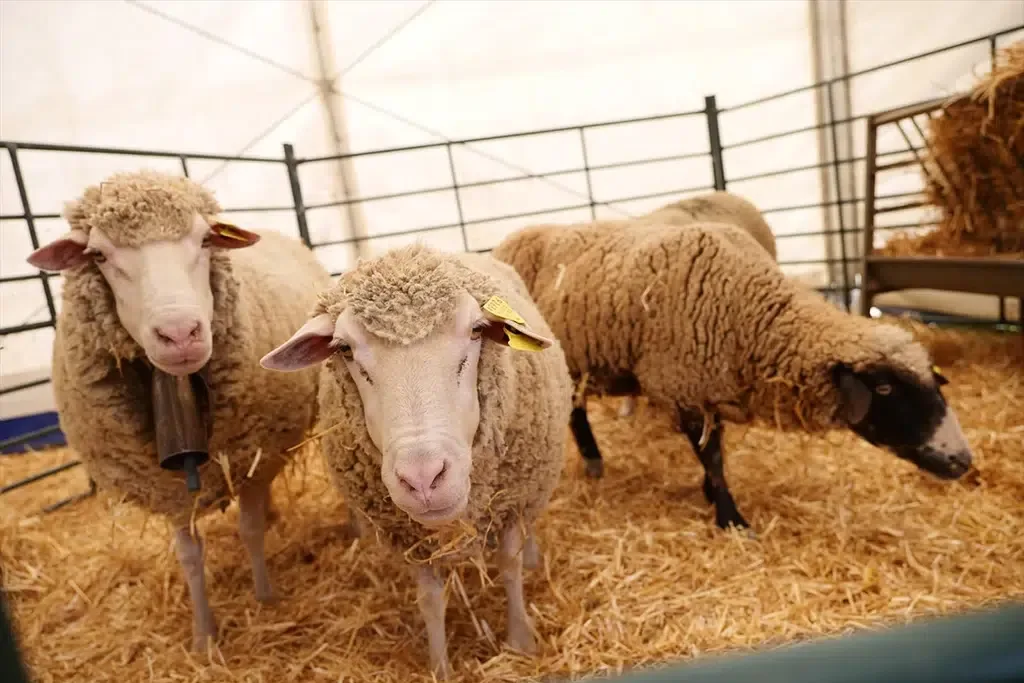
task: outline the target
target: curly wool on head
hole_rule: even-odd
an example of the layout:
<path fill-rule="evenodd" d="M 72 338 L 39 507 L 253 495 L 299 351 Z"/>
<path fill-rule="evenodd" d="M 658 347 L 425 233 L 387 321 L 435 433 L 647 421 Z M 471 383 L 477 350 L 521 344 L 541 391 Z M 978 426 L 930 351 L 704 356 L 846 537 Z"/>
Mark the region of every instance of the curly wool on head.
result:
<path fill-rule="evenodd" d="M 558 342 L 541 353 L 519 353 L 489 342 L 481 347 L 477 386 L 480 408 L 479 425 L 472 446 L 471 494 L 464 518 L 473 529 L 458 550 L 437 559 L 444 564 L 483 552 L 492 534 L 520 521 L 529 526 L 546 506 L 560 475 L 572 387 Z M 486 256 L 474 254 L 445 254 L 416 243 L 362 263 L 340 277 L 333 287 L 321 294 L 314 314 L 327 313 L 335 320 L 347 307 L 370 334 L 396 344 L 410 344 L 426 337 L 453 318 L 459 292 L 466 291 L 482 306 L 492 295 L 504 298 L 539 335 L 552 336 L 550 328 L 526 294 L 526 288 L 512 269 Z M 380 471 L 382 456 L 367 433 L 359 391 L 343 363 L 334 356 L 326 362 L 319 397 L 321 420 L 326 430 L 321 444 L 334 478 L 349 505 L 370 520 L 371 528 L 396 550 L 424 559 L 438 552 L 444 542 L 392 504 Z"/>
<path fill-rule="evenodd" d="M 398 344 L 407 345 L 427 336 L 450 316 L 455 307 L 457 295 L 462 284 L 460 279 L 453 277 L 451 261 L 445 259 L 438 253 L 418 245 L 388 258 L 363 261 L 352 270 L 340 277 L 336 287 L 320 295 L 317 313 L 326 312 L 336 318 L 346 307 L 350 308 L 355 317 L 373 335 Z"/>
<path fill-rule="evenodd" d="M 221 208 L 211 192 L 186 178 L 151 170 L 143 170 L 135 172 L 115 174 L 99 184 L 87 188 L 80 198 L 65 205 L 63 215 L 72 228 L 81 230 L 87 234 L 92 228 L 99 228 L 118 246 L 136 247 L 153 240 L 181 238 L 191 230 L 195 213 L 205 218 L 220 214 Z"/>

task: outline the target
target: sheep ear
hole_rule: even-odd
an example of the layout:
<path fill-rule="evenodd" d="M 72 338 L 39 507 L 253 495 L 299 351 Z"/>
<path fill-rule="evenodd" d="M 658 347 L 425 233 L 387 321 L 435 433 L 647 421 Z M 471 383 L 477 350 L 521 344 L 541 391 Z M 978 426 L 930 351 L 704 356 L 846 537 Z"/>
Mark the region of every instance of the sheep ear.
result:
<path fill-rule="evenodd" d="M 492 341 L 505 345 L 517 350 L 530 351 L 539 351 L 550 347 L 553 341 L 530 330 L 523 318 L 517 313 L 501 297 L 493 296 L 482 306 L 487 322 L 481 330 L 483 335 Z"/>
<path fill-rule="evenodd" d="M 209 241 L 210 246 L 219 248 L 236 249 L 254 246 L 260 239 L 260 235 L 243 229 L 231 224 L 211 219 L 209 222 L 210 226 Z"/>
<path fill-rule="evenodd" d="M 327 313 L 322 313 L 309 320 L 288 340 L 262 358 L 259 363 L 263 368 L 283 372 L 298 371 L 320 363 L 330 357 L 335 350 L 332 344 L 336 324 Z"/>
<path fill-rule="evenodd" d="M 483 336 L 493 342 L 507 346 L 516 350 L 527 351 L 540 351 L 551 346 L 552 340 L 537 334 L 525 327 L 510 321 L 489 321 L 481 330 Z"/>
<path fill-rule="evenodd" d="M 872 393 L 869 387 L 857 377 L 853 370 L 844 364 L 838 364 L 833 371 L 833 379 L 839 391 L 840 399 L 840 413 L 850 425 L 856 425 L 863 421 L 869 410 L 872 398 Z"/>
<path fill-rule="evenodd" d="M 86 252 L 88 237 L 84 230 L 74 229 L 50 243 L 36 250 L 28 256 L 27 261 L 30 265 L 45 271 L 58 272 L 79 266 L 90 260 Z"/>

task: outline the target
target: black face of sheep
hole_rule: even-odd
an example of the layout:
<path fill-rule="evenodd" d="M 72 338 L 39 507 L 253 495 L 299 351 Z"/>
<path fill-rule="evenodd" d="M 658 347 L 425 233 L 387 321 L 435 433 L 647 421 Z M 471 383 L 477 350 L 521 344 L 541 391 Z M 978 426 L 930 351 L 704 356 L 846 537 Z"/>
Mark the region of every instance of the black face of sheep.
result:
<path fill-rule="evenodd" d="M 933 372 L 933 382 L 928 382 L 905 370 L 882 365 L 858 373 L 841 363 L 833 369 L 833 379 L 840 392 L 842 414 L 852 430 L 871 444 L 888 449 L 896 455 L 943 479 L 958 479 L 970 469 L 972 456 L 955 414 L 947 404 L 940 388 L 948 382 L 940 373 Z"/>

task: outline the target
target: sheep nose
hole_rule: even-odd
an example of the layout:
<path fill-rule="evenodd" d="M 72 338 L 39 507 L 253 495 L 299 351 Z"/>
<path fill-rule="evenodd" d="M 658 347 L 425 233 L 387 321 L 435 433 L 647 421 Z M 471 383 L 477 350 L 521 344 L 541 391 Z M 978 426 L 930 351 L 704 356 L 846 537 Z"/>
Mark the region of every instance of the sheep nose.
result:
<path fill-rule="evenodd" d="M 972 455 L 968 450 L 961 451 L 947 454 L 945 458 L 951 470 L 961 472 L 965 472 L 970 469 L 972 462 Z"/>
<path fill-rule="evenodd" d="M 448 470 L 448 463 L 443 457 L 425 457 L 417 458 L 414 462 L 404 463 L 396 466 L 395 474 L 402 486 L 411 494 L 417 497 L 424 505 L 428 504 L 432 493 L 443 481 Z"/>
<path fill-rule="evenodd" d="M 193 319 L 165 323 L 154 326 L 153 331 L 155 337 L 162 345 L 182 348 L 187 347 L 200 339 L 201 322 Z"/>

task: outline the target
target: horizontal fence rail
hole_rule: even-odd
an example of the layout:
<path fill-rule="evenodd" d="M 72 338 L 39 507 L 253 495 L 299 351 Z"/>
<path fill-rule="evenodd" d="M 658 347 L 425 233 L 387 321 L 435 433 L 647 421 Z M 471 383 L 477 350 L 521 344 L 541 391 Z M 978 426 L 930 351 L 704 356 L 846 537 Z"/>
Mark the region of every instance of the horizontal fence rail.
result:
<path fill-rule="evenodd" d="M 966 47 L 987 43 L 993 56 L 1000 38 L 1024 29 L 1022 25 L 783 92 L 720 108 L 713 95 L 706 98 L 702 109 L 364 151 L 347 154 L 300 158 L 290 144 L 284 145 L 282 157 L 234 155 L 12 141 L 0 141 L 10 160 L 21 208 L 19 213 L 0 214 L 0 232 L 12 229 L 9 222 L 24 222 L 33 249 L 40 247 L 37 221 L 61 219 L 59 213 L 34 213 L 21 162 L 26 152 L 125 156 L 135 158 L 178 159 L 182 175 L 190 176 L 190 161 L 239 162 L 281 166 L 281 183 L 287 182 L 293 203 L 270 206 L 227 207 L 223 213 L 294 212 L 299 236 L 310 248 L 316 249 L 458 230 L 463 250 L 487 253 L 491 248 L 472 248 L 467 228 L 587 209 L 594 220 L 599 206 L 624 212 L 618 205 L 728 188 L 729 183 L 754 182 L 798 173 L 829 171 L 836 195 L 834 199 L 761 208 L 765 216 L 805 210 L 836 211 L 837 228 L 776 233 L 776 241 L 819 236 L 838 239 L 839 257 L 779 260 L 780 267 L 838 266 L 840 275 L 829 274 L 827 284 L 816 289 L 850 311 L 852 294 L 858 290 L 851 266 L 859 268 L 860 256 L 847 246 L 847 238 L 863 234 L 863 226 L 845 212 L 864 206 L 864 197 L 841 195 L 840 169 L 867 161 L 863 154 L 841 158 L 836 154 L 838 129 L 866 121 L 865 113 L 838 118 L 834 116 L 834 88 L 853 79 Z M 418 189 L 316 202 L 305 202 L 299 168 L 313 164 L 390 156 L 419 151 L 443 152 L 448 173 Z M 415 226 L 395 232 L 312 239 L 308 217 L 326 209 L 450 193 L 456 220 L 430 225 Z M 529 139 L 547 135 L 575 136 L 582 163 L 537 173 L 497 160 L 515 173 L 482 180 L 461 180 L 454 151 L 475 144 Z M 703 117 L 708 138 L 707 149 L 594 164 L 587 136 L 597 130 Z M 728 126 L 729 115 L 802 93 L 825 90 L 828 120 L 723 144 L 720 131 Z M 594 173 L 672 162 L 695 161 L 706 159 L 709 182 L 662 191 L 621 196 L 610 199 L 596 197 L 593 186 Z M 807 133 L 829 133 L 832 141 L 828 160 L 730 176 L 724 162 L 724 152 L 751 147 Z M 541 209 L 467 217 L 465 211 L 466 193 L 475 189 L 501 186 L 529 180 L 544 182 L 576 196 L 567 203 Z M 38 273 L 0 276 L 0 285 L 39 281 L 45 300 L 46 318 L 26 320 L 0 328 L 0 336 L 14 335 L 55 327 L 56 307 L 50 281 L 60 274 Z M 922 190 L 881 194 L 874 199 L 895 202 L 877 209 L 876 213 L 890 213 L 924 207 Z M 0 440 L 0 454 L 61 431 L 55 423 Z M 895 168 L 918 163 L 915 156 L 925 148 L 909 144 L 909 148 L 879 154 L 880 168 Z M 3 486 L 0 495 L 73 468 L 81 463 L 75 460 Z M 12 395 L 46 385 L 52 379 L 43 377 L 0 386 L 0 396 Z M 875 226 L 875 232 L 932 226 L 933 220 Z M 583 192 L 555 184 L 559 179 L 582 175 Z M 56 509 L 95 491 L 91 481 L 89 492 L 56 503 L 47 509 Z"/>

